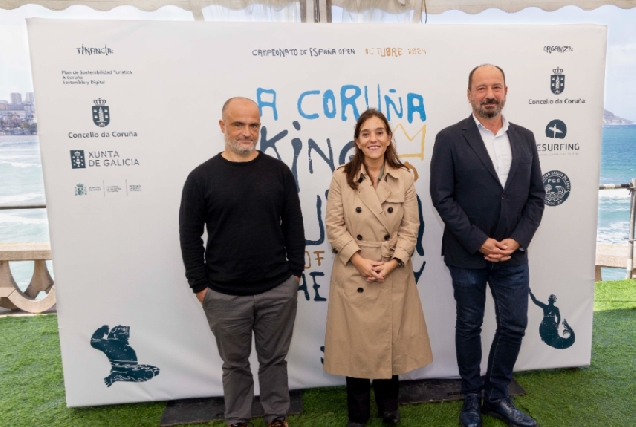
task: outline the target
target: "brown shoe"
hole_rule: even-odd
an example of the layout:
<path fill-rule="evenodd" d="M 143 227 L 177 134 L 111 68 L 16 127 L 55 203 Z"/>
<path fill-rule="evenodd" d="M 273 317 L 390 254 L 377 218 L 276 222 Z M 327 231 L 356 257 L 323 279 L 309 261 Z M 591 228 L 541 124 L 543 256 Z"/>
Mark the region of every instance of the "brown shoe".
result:
<path fill-rule="evenodd" d="M 273 422 L 268 423 L 268 427 L 288 427 L 288 424 L 286 420 L 279 418 L 277 418 L 272 421 Z"/>

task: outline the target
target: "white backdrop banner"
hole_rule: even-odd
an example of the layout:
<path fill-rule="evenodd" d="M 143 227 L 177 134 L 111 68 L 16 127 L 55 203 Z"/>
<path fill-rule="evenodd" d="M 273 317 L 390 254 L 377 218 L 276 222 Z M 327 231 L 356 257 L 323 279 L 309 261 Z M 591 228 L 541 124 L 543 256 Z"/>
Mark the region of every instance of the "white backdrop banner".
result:
<path fill-rule="evenodd" d="M 528 328 L 516 370 L 589 365 L 591 354 L 594 266 L 606 37 L 606 27 L 583 25 L 557 26 L 473 26 L 242 24 L 235 23 L 58 21 L 37 19 L 28 21 L 43 166 L 58 299 L 58 318 L 68 406 L 79 406 L 222 395 L 220 359 L 202 310 L 186 283 L 178 239 L 178 207 L 185 178 L 192 169 L 223 149 L 223 137 L 217 125 L 224 100 L 237 95 L 252 98 L 260 105 L 262 124 L 260 151 L 283 160 L 295 174 L 301 199 L 307 241 L 305 270 L 298 295 L 299 313 L 288 361 L 292 389 L 341 384 L 345 379 L 324 373 L 321 362 L 332 256 L 324 225 L 326 194 L 334 168 L 350 159 L 355 120 L 368 106 L 381 109 L 391 121 L 399 154 L 415 175 L 423 222 L 413 262 L 435 359 L 432 364 L 402 377 L 406 379 L 458 376 L 454 346 L 454 302 L 449 274 L 440 253 L 443 224 L 432 207 L 428 191 L 430 158 L 436 132 L 470 115 L 466 94 L 468 71 L 486 61 L 503 67 L 509 89 L 505 117 L 534 131 L 548 195 L 543 221 L 530 247 L 531 287 L 537 303 L 530 303 Z M 484 328 L 484 364 L 495 327 L 493 305 L 489 300 Z"/>

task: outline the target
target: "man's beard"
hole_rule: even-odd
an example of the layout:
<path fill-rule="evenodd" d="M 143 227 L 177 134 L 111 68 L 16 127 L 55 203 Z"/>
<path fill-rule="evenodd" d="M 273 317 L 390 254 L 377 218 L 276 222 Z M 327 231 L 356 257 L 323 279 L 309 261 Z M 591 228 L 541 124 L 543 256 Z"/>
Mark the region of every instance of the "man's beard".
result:
<path fill-rule="evenodd" d="M 233 152 L 238 155 L 245 155 L 249 154 L 255 150 L 256 146 L 256 142 L 252 140 L 252 145 L 246 148 L 246 147 L 241 145 L 235 140 L 226 137 L 226 144 L 229 149 Z"/>
<path fill-rule="evenodd" d="M 499 115 L 503 109 L 505 105 L 505 99 L 500 101 L 494 98 L 486 98 L 480 102 L 476 109 L 478 115 L 483 118 L 489 118 L 487 119 L 493 118 Z M 496 106 L 494 110 L 487 110 L 482 107 L 486 104 L 495 104 Z"/>

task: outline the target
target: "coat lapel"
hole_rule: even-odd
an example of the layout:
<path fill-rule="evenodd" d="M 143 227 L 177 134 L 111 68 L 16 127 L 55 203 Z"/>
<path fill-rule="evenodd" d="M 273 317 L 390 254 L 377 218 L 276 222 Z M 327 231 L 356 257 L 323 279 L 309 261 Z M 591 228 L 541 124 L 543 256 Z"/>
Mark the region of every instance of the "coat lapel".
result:
<path fill-rule="evenodd" d="M 516 134 L 510 126 L 508 128 L 508 137 L 511 149 L 511 164 L 507 179 L 505 184 L 504 189 L 507 188 L 513 177 L 521 161 L 522 155 L 520 142 L 517 134 Z"/>
<path fill-rule="evenodd" d="M 388 232 L 389 228 L 389 225 L 381 204 L 390 196 L 391 191 L 384 179 L 378 184 L 377 192 L 372 185 L 369 176 L 365 175 L 363 181 L 358 185 L 359 194 L 358 194 L 361 200 L 365 205 L 385 228 Z"/>
<path fill-rule="evenodd" d="M 376 190 L 376 193 L 379 203 L 382 204 L 390 197 L 391 193 L 391 189 L 387 181 L 387 175 L 385 175 L 385 176 L 378 184 L 378 186 Z"/>
<path fill-rule="evenodd" d="M 472 116 L 465 120 L 465 125 L 463 128 L 464 132 L 464 136 L 469 145 L 477 155 L 480 160 L 499 185 L 501 185 L 492 161 L 487 151 L 476 124 Z"/>

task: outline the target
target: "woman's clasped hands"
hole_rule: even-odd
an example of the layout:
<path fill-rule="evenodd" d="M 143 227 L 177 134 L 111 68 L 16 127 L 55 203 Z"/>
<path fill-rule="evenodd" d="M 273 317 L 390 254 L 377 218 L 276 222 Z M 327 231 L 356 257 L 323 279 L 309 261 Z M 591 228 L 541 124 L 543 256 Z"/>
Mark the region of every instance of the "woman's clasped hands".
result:
<path fill-rule="evenodd" d="M 365 277 L 367 282 L 383 282 L 390 273 L 398 266 L 398 262 L 394 259 L 386 262 L 370 260 L 362 257 L 357 251 L 350 259 L 351 262 L 363 277 Z"/>

